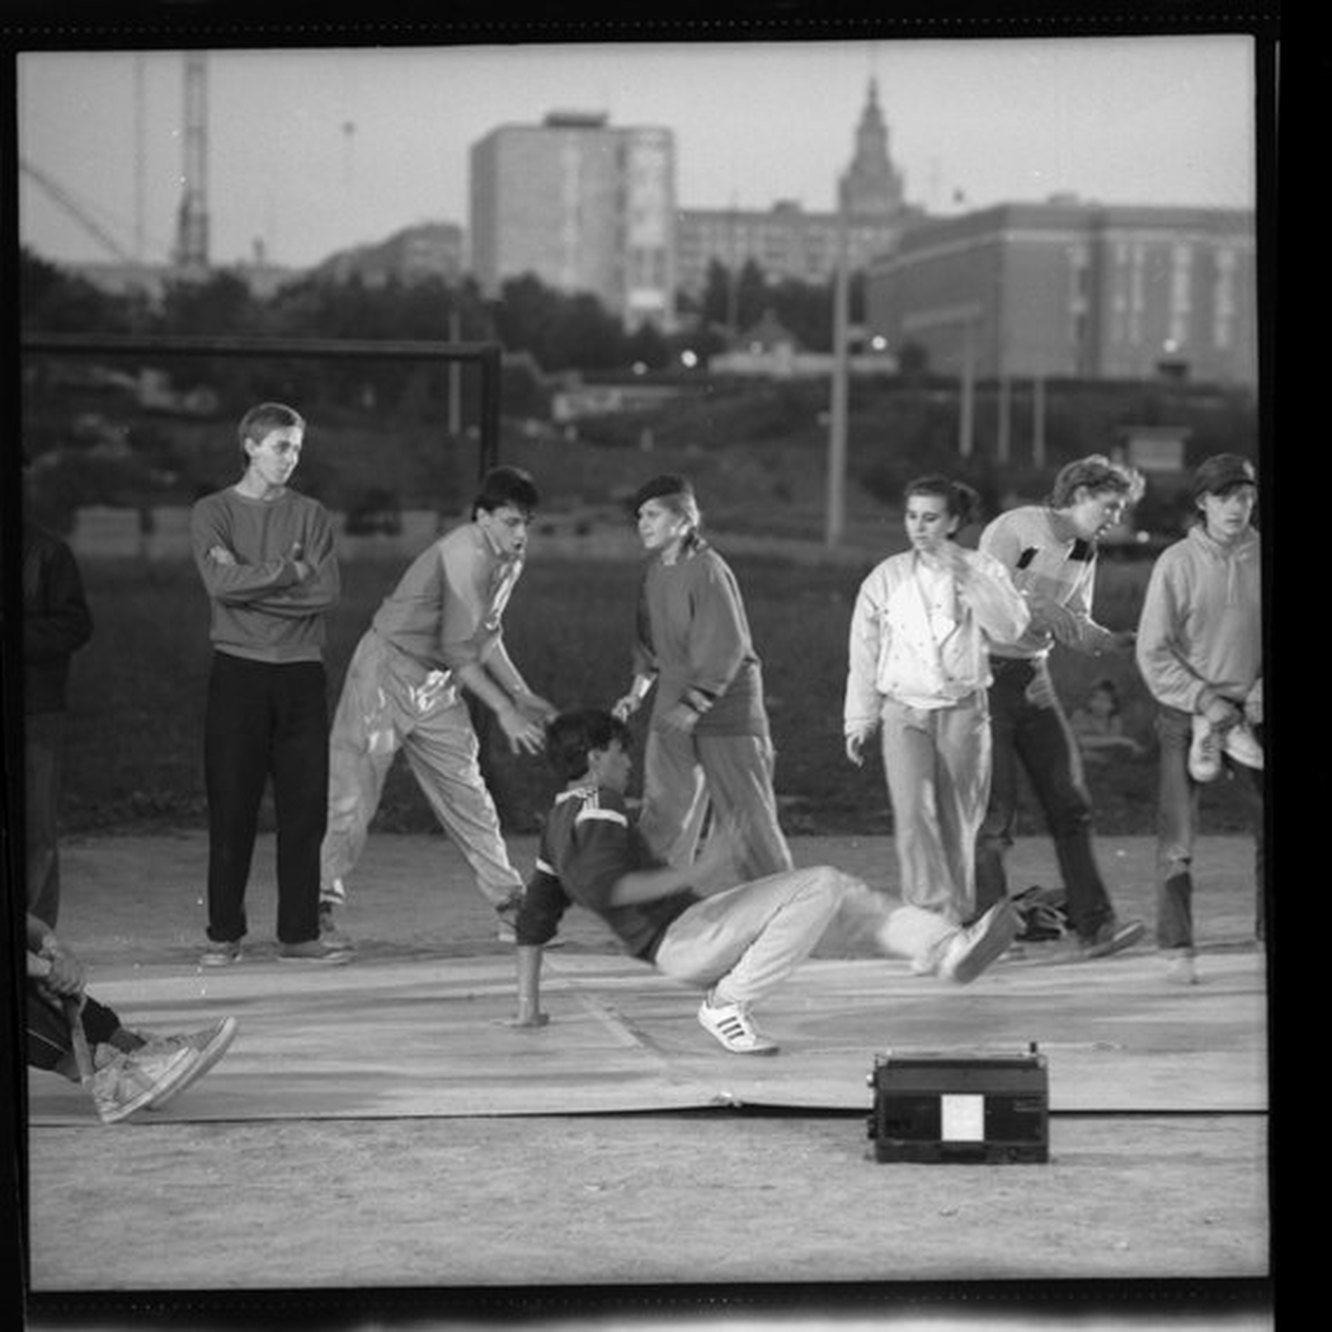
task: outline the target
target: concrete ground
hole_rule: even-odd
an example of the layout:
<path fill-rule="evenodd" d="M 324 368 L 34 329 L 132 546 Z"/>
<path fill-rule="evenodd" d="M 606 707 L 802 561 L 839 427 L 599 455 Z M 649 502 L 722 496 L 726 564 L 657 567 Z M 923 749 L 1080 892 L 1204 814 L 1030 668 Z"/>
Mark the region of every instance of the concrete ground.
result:
<path fill-rule="evenodd" d="M 1168 987 L 1149 945 L 1113 960 L 1063 965 L 1036 947 L 960 991 L 862 957 L 832 938 L 773 1005 L 766 1023 L 785 1045 L 776 1060 L 742 1061 L 715 1048 L 695 1024 L 689 995 L 618 955 L 599 923 L 571 914 L 565 947 L 549 955 L 551 1027 L 534 1034 L 506 1029 L 511 961 L 454 850 L 441 837 L 374 837 L 344 917 L 360 948 L 351 967 L 297 973 L 272 961 L 272 841 L 256 853 L 248 958 L 227 973 L 199 972 L 205 839 L 193 835 L 75 840 L 66 847 L 62 933 L 91 966 L 91 984 L 133 1023 L 176 1030 L 232 1010 L 243 1030 L 227 1060 L 168 1109 L 102 1127 L 76 1088 L 37 1071 L 29 1079 L 29 1279 L 32 1321 L 186 1307 L 274 1322 L 295 1308 L 333 1319 L 398 1316 L 626 1323 L 761 1315 L 762 1322 L 953 1320 L 990 1327 L 1124 1318 L 1255 1329 L 1270 1325 L 1266 955 L 1253 946 L 1249 849 L 1241 838 L 1206 839 L 1199 858 L 1200 986 Z M 886 1047 L 992 1053 L 1037 1039 L 1051 1066 L 1049 1164 L 914 1166 L 874 1162 L 867 1135 L 869 1061 Z M 1121 913 L 1151 917 L 1150 839 L 1105 839 L 1099 851 Z M 797 839 L 799 863 L 832 863 L 892 888 L 890 840 Z M 1036 839 L 1014 848 L 1013 888 L 1053 879 L 1047 843 Z M 514 859 L 525 870 L 534 848 L 517 840 Z"/>

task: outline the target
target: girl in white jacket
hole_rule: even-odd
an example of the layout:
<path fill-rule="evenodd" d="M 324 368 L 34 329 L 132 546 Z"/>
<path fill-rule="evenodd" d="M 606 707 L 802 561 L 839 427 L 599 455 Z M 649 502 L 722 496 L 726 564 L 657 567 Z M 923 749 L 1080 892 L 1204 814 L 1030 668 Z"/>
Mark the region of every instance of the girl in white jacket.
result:
<path fill-rule="evenodd" d="M 974 842 L 988 802 L 991 746 L 987 698 L 990 679 L 988 643 L 1012 643 L 1026 631 L 1031 615 L 1004 566 L 992 557 L 957 545 L 956 534 L 970 521 L 978 499 L 970 487 L 937 474 L 915 480 L 906 487 L 904 522 L 911 549 L 883 560 L 860 586 L 851 624 L 844 720 L 847 758 L 863 765 L 865 743 L 881 724 L 883 760 L 892 810 L 904 901 L 963 925 L 975 915 Z"/>

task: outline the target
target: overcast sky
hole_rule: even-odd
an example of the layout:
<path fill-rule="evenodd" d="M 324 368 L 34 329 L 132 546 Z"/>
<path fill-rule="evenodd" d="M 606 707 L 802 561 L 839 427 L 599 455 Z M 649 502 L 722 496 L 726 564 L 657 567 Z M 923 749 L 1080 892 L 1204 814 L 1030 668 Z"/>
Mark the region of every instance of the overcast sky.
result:
<path fill-rule="evenodd" d="M 660 125 L 675 131 L 679 206 L 767 208 L 778 199 L 795 199 L 810 211 L 831 209 L 835 179 L 848 163 L 870 79 L 876 79 L 893 157 L 912 203 L 954 212 L 959 191 L 968 208 L 1070 192 L 1101 202 L 1249 207 L 1255 202 L 1253 41 L 1244 35 L 1010 40 L 471 46 L 440 48 L 219 51 L 208 54 L 208 199 L 212 261 L 223 265 L 250 257 L 259 240 L 273 263 L 308 266 L 347 246 L 382 240 L 405 225 L 442 220 L 467 225 L 469 147 L 500 124 L 537 124 L 553 109 L 605 112 L 613 125 Z M 19 53 L 19 151 L 125 251 L 162 262 L 172 249 L 183 165 L 183 56 L 177 52 Z M 108 248 L 25 174 L 20 174 L 20 238 L 51 260 L 109 259 Z"/>

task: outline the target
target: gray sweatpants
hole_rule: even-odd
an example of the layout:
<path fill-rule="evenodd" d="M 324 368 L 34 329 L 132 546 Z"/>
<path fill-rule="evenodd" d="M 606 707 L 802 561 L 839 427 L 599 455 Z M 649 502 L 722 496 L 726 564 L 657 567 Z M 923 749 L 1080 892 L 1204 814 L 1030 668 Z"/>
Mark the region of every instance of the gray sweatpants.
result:
<path fill-rule="evenodd" d="M 903 905 L 870 890 L 864 883 L 829 865 L 783 872 L 724 890 L 695 903 L 671 923 L 658 946 L 653 963 L 664 975 L 712 991 L 712 1003 L 751 1005 L 782 983 L 811 952 L 839 914 L 857 931 L 872 935 L 882 953 L 911 958 L 921 971 L 928 969 L 937 948 L 957 931 L 936 913 Z"/>
<path fill-rule="evenodd" d="M 698 736 L 652 726 L 645 747 L 643 802 L 638 825 L 653 852 L 671 865 L 686 866 L 693 862 L 710 802 L 714 824 L 730 829 L 738 848 L 735 860 L 726 873 L 726 882 L 750 881 L 792 869 L 794 861 L 779 823 L 773 780 L 775 757 L 770 738 L 751 735 Z"/>
<path fill-rule="evenodd" d="M 990 798 L 991 744 L 988 710 L 983 690 L 952 706 L 922 710 L 887 698 L 881 710 L 883 763 L 894 817 L 894 835 L 900 871 L 902 899 L 911 905 L 940 912 L 953 923 L 969 922 L 976 913 L 974 846 Z"/>
<path fill-rule="evenodd" d="M 362 637 L 350 663 L 331 729 L 328 826 L 321 852 L 321 900 L 345 901 L 345 878 L 358 862 L 392 762 L 401 750 L 437 819 L 468 861 L 480 892 L 496 907 L 522 889 L 522 879 L 510 863 L 495 805 L 480 773 L 478 741 L 467 708 L 452 682 L 424 681 L 420 665 L 396 650 L 372 628 Z"/>

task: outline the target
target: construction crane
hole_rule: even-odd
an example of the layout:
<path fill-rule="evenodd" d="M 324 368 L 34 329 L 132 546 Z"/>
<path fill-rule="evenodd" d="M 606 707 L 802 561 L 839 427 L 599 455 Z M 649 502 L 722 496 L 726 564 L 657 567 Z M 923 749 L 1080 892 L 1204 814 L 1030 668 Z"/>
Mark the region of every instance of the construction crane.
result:
<path fill-rule="evenodd" d="M 71 218 L 77 222 L 113 256 L 122 263 L 131 266 L 138 266 L 138 261 L 103 227 L 57 182 L 45 172 L 26 159 L 20 158 L 20 170 L 39 185 Z"/>
<path fill-rule="evenodd" d="M 184 193 L 179 207 L 175 261 L 183 275 L 200 277 L 208 270 L 209 224 L 207 204 L 207 59 L 203 52 L 190 52 L 185 55 L 184 76 L 184 161 L 183 165 Z"/>

